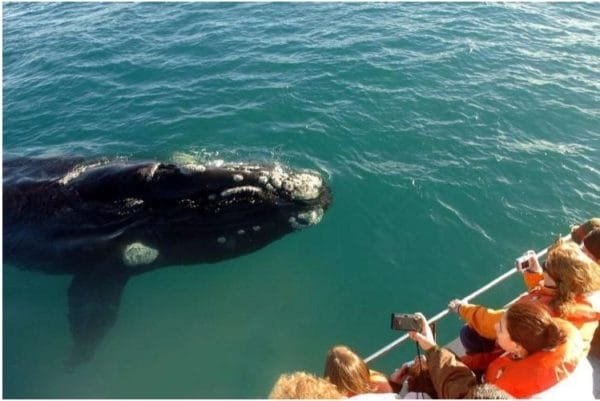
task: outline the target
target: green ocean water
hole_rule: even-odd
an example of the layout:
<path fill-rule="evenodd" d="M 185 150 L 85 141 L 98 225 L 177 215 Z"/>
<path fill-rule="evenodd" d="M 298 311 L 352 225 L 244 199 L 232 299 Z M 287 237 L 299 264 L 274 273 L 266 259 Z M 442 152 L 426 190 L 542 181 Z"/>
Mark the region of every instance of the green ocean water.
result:
<path fill-rule="evenodd" d="M 66 303 L 70 277 L 24 271 L 3 262 L 3 396 L 11 398 L 265 398 L 279 373 L 300 370 L 321 373 L 327 348 L 342 342 L 366 356 L 398 337 L 389 328 L 389 313 L 421 311 L 430 317 L 443 309 L 450 299 L 466 295 L 509 269 L 523 250 L 543 248 L 572 224 L 600 213 L 600 4 L 314 3 L 3 3 L 3 157 L 72 155 L 177 161 L 272 161 L 320 171 L 333 189 L 334 203 L 318 226 L 289 235 L 257 252 L 214 265 L 176 266 L 135 277 L 126 285 L 117 322 L 98 348 L 94 360 L 68 374 L 63 366 L 71 345 Z M 501 306 L 524 288 L 516 276 L 477 301 L 493 306 Z M 376 361 L 372 367 L 388 372 L 415 354 L 414 344 L 408 344 Z M 441 343 L 456 337 L 459 321 L 451 316 L 438 327 Z"/>

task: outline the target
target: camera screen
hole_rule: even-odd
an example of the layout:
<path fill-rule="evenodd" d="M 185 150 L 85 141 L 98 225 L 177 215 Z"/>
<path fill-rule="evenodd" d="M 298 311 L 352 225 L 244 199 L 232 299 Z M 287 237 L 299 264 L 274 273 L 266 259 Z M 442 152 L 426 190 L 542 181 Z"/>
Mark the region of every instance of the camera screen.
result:
<path fill-rule="evenodd" d="M 421 321 L 419 317 L 413 314 L 409 314 L 393 313 L 391 316 L 391 327 L 393 330 L 410 331 L 421 331 Z"/>

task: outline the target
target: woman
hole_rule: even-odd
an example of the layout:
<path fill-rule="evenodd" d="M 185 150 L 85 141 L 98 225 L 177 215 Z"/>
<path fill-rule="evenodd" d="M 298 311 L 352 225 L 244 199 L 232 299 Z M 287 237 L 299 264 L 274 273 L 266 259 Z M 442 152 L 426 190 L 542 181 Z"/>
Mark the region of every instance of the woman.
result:
<path fill-rule="evenodd" d="M 497 341 L 503 353 L 491 361 L 484 371 L 484 381 L 497 387 L 516 398 L 529 398 L 537 394 L 548 390 L 562 381 L 573 380 L 569 387 L 591 393 L 593 389 L 583 388 L 590 384 L 580 376 L 572 375 L 580 361 L 585 360 L 582 339 L 577 329 L 567 321 L 553 317 L 543 308 L 533 303 L 518 303 L 512 305 L 502 316 L 495 328 Z M 464 370 L 464 365 L 459 362 L 457 366 L 444 370 L 432 365 L 437 359 L 429 358 L 428 363 L 433 383 L 440 389 L 447 388 L 459 376 L 449 369 Z M 423 333 L 409 332 L 410 338 L 416 341 L 430 355 L 438 349 L 427 325 L 423 324 Z M 463 382 L 469 387 L 475 386 L 476 382 L 471 379 Z M 445 372 L 441 382 L 440 372 Z M 465 393 L 471 388 L 464 388 Z"/>
<path fill-rule="evenodd" d="M 340 392 L 348 397 L 366 393 L 389 393 L 394 392 L 386 377 L 382 373 L 370 370 L 364 360 L 348 347 L 342 345 L 338 345 L 329 350 L 326 360 L 324 372 L 324 377 L 337 386 Z"/>
<path fill-rule="evenodd" d="M 576 243 L 559 241 L 550 250 L 543 268 L 537 261 L 534 254 L 530 257 L 528 270 L 524 272 L 524 280 L 531 290 L 516 301 L 518 303 L 534 303 L 543 307 L 553 316 L 567 320 L 580 330 L 587 353 L 600 317 L 600 302 L 598 302 L 598 292 L 600 288 L 600 267 L 584 253 Z M 461 340 L 467 353 L 486 352 L 493 348 L 496 337 L 495 327 L 506 310 L 495 310 L 454 300 L 449 303 L 449 308 L 459 314 L 468 323 L 461 331 Z"/>

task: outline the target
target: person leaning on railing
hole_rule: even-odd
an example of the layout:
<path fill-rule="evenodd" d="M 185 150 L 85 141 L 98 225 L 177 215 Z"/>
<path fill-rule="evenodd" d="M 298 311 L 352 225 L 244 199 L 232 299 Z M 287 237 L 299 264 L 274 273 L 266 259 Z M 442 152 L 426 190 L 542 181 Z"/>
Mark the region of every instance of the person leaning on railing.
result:
<path fill-rule="evenodd" d="M 524 279 L 530 291 L 518 299 L 515 303 L 534 303 L 542 306 L 553 316 L 562 318 L 569 321 L 579 329 L 583 338 L 585 351 L 589 351 L 592 339 L 600 318 L 600 267 L 584 253 L 578 245 L 571 241 L 558 240 L 550 249 L 543 268 L 538 262 L 534 252 L 530 252 L 529 269 L 524 272 Z M 449 305 L 450 309 L 458 314 L 468 324 L 461 329 L 460 338 L 467 353 L 487 352 L 495 348 L 496 333 L 494 328 L 504 314 L 505 309 L 495 310 L 453 299 Z"/>
<path fill-rule="evenodd" d="M 590 399 L 593 390 L 592 371 L 583 351 L 583 344 L 580 333 L 571 323 L 562 319 L 554 318 L 541 306 L 531 303 L 518 303 L 512 305 L 503 315 L 495 327 L 497 342 L 502 351 L 488 359 L 486 355 L 481 355 L 480 362 L 487 360 L 489 364 L 482 363 L 479 367 L 484 367 L 483 381 L 499 388 L 516 398 L 529 398 L 549 390 L 564 381 L 563 389 L 571 389 L 571 393 Z M 478 383 L 472 371 L 447 350 L 438 347 L 424 318 L 421 314 L 422 322 L 422 332 L 409 332 L 410 338 L 417 342 L 426 353 L 429 372 L 439 398 L 466 398 Z"/>

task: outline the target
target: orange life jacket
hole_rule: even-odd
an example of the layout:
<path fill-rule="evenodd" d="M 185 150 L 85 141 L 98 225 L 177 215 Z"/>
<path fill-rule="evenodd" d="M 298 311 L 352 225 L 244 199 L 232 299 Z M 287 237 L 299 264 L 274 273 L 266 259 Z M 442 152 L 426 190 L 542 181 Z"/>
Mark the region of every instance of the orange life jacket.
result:
<path fill-rule="evenodd" d="M 555 319 L 566 334 L 566 341 L 551 350 L 541 350 L 522 359 L 516 360 L 512 358 L 506 353 L 494 360 L 489 366 L 485 374 L 485 382 L 493 384 L 517 398 L 528 398 L 549 388 L 568 377 L 575 369 L 580 360 L 585 357 L 581 336 L 572 324 L 562 319 Z"/>
<path fill-rule="evenodd" d="M 545 287 L 537 287 L 521 297 L 517 302 L 523 302 L 530 301 L 544 307 L 551 316 L 555 317 L 559 317 L 572 323 L 579 331 L 584 342 L 585 353 L 589 351 L 591 342 L 600 319 L 600 312 L 584 295 L 577 295 L 575 298 L 575 303 L 572 309 L 565 314 L 560 316 L 549 306 L 557 290 Z"/>

